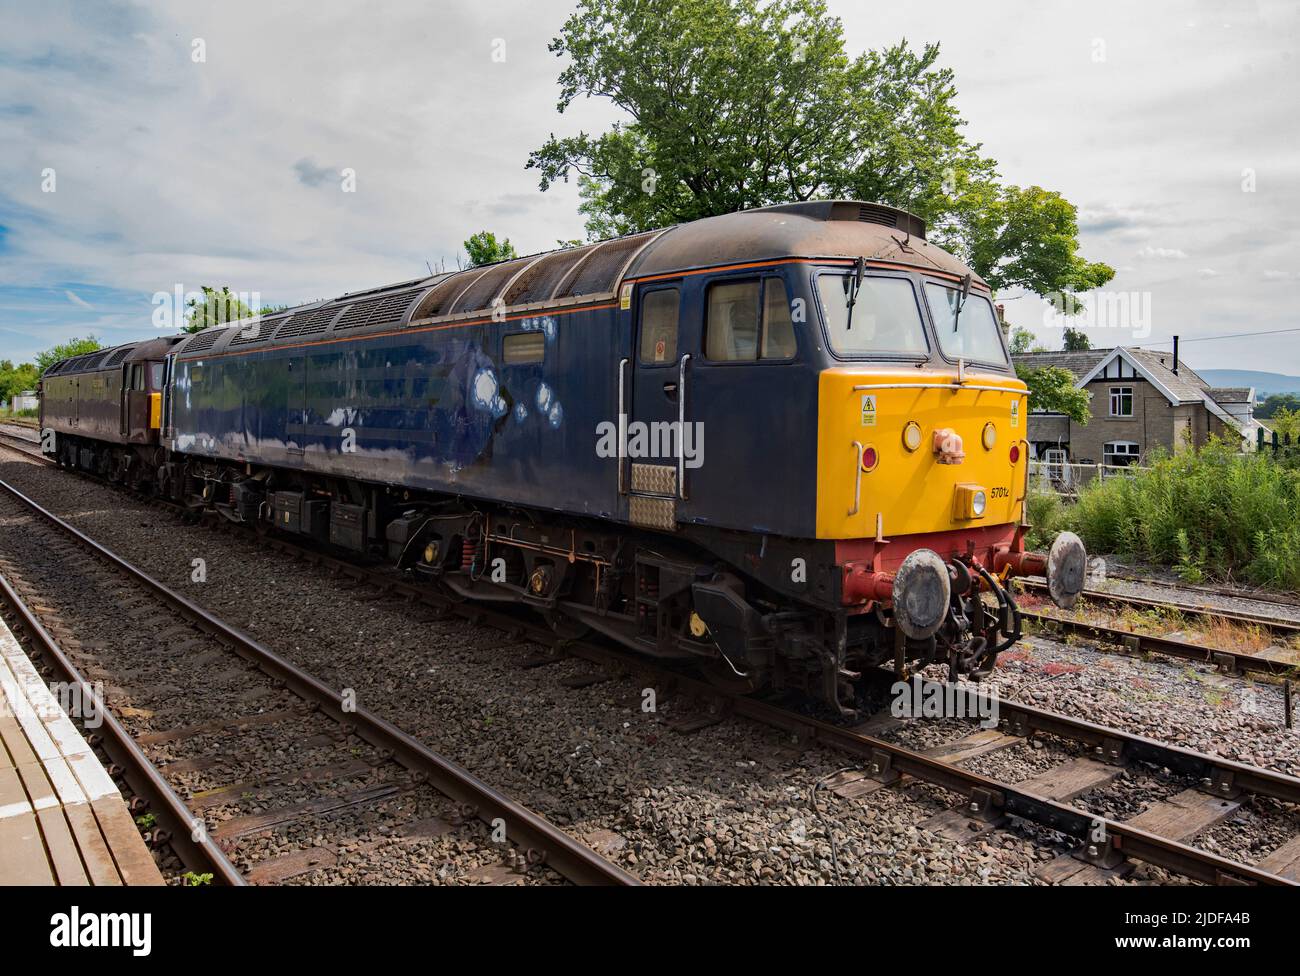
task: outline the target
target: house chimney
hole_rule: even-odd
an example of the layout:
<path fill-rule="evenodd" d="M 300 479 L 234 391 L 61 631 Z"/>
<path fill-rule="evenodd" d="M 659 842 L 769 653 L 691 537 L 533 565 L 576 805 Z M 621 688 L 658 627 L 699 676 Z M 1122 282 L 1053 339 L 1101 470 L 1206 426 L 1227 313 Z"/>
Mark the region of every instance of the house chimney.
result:
<path fill-rule="evenodd" d="M 1177 376 L 1179 361 L 1179 335 L 1173 335 L 1173 359 L 1172 372 Z"/>

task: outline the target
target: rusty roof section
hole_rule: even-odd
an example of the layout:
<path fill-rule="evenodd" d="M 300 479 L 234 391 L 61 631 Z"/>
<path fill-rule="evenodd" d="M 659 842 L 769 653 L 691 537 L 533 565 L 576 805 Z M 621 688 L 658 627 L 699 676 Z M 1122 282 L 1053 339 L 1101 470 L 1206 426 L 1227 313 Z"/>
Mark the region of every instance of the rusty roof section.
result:
<path fill-rule="evenodd" d="M 960 260 L 925 239 L 926 227 L 919 217 L 897 208 L 859 201 L 816 201 L 769 206 L 484 265 L 345 294 L 336 298 L 213 326 L 189 336 L 175 351 L 182 357 L 305 342 L 338 334 L 356 335 L 420 323 L 479 319 L 498 305 L 515 312 L 546 314 L 553 309 L 613 300 L 624 280 L 781 259 L 864 258 L 925 272 L 938 272 L 959 277 L 971 271 Z M 978 275 L 973 281 L 988 288 Z"/>
<path fill-rule="evenodd" d="M 672 227 L 646 248 L 628 270 L 626 278 L 649 277 L 700 268 L 757 262 L 788 257 L 807 258 L 846 257 L 893 263 L 924 272 L 940 272 L 961 277 L 972 270 L 954 256 L 926 240 L 923 220 L 897 208 L 859 201 L 816 201 L 766 207 L 702 219 Z M 974 282 L 988 286 L 977 274 Z"/>

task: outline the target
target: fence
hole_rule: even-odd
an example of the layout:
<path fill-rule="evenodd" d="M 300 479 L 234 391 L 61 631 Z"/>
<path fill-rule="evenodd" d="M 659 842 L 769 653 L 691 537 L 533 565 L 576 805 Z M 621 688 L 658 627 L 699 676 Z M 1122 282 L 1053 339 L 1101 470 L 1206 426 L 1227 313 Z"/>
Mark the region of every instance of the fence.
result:
<path fill-rule="evenodd" d="M 1277 455 L 1281 450 L 1291 448 L 1294 440 L 1289 432 L 1280 438 L 1276 430 L 1271 431 L 1270 435 L 1266 437 L 1265 430 L 1261 427 L 1256 427 L 1256 449 L 1261 452 L 1270 447 L 1273 454 Z"/>
<path fill-rule="evenodd" d="M 1103 480 L 1114 477 L 1132 477 L 1135 472 L 1148 469 L 1134 465 L 1110 465 L 1098 463 L 1085 464 L 1040 460 L 1030 460 L 1029 465 L 1029 481 L 1031 487 L 1046 490 L 1053 490 L 1062 495 L 1075 495 L 1081 487 L 1097 479 Z"/>

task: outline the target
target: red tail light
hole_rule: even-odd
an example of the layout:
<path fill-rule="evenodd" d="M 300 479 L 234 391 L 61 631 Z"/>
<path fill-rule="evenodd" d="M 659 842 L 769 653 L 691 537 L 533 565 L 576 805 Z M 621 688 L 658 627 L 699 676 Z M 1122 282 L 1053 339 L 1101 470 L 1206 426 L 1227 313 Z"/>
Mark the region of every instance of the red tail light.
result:
<path fill-rule="evenodd" d="M 1014 464 L 1018 463 L 1020 456 L 1020 450 L 1018 445 L 1011 445 L 1009 453 L 1010 462 Z"/>
<path fill-rule="evenodd" d="M 877 466 L 878 460 L 878 455 L 875 447 L 867 446 L 862 450 L 861 463 L 862 469 L 869 472 Z"/>

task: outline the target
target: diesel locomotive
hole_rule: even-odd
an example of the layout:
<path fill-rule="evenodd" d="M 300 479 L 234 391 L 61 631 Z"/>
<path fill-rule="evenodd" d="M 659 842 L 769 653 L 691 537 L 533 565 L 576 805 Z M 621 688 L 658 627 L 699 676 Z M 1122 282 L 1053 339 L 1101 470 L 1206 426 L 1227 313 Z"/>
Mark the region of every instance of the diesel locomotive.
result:
<path fill-rule="evenodd" d="M 1020 616 L 1006 582 L 1016 574 L 1046 575 L 1054 600 L 1069 607 L 1082 589 L 1086 556 L 1078 538 L 1064 532 L 1046 554 L 1025 551 L 1027 390 L 1012 370 L 988 285 L 958 260 L 927 240 L 922 220 L 894 208 L 849 200 L 766 207 L 350 294 L 190 334 L 129 344 L 55 363 L 41 378 L 43 443 L 61 465 L 91 472 L 223 517 L 393 562 L 458 600 L 506 601 L 532 608 L 565 636 L 596 631 L 651 656 L 692 662 L 719 684 L 739 690 L 798 688 L 849 711 L 864 668 L 946 663 L 951 675 L 985 676 L 1020 632 Z"/>

